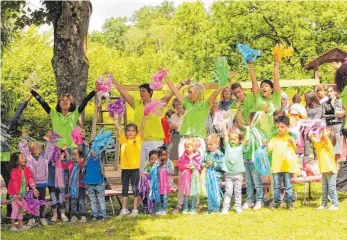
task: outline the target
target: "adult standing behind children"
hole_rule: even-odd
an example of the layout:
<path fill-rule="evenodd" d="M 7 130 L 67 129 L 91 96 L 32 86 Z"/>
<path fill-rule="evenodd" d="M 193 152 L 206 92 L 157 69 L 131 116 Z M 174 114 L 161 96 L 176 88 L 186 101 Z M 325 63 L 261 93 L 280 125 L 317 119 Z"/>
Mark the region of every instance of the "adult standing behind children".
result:
<path fill-rule="evenodd" d="M 142 143 L 141 152 L 140 170 L 144 170 L 146 158 L 151 150 L 156 149 L 163 145 L 164 134 L 161 123 L 161 119 L 155 114 L 152 113 L 147 116 L 146 125 L 144 129 L 144 138 Z M 117 83 L 119 82 L 111 76 L 113 84 L 114 84 L 119 92 L 128 104 L 133 108 L 135 112 L 134 116 L 134 123 L 138 126 L 140 126 L 144 115 L 144 111 L 145 105 L 151 102 L 152 100 L 153 91 L 147 83 L 139 86 L 141 99 L 139 100 L 134 99 L 121 84 Z M 168 103 L 172 97 L 174 93 L 170 93 L 161 99 L 162 102 Z M 178 90 L 188 82 L 186 81 L 179 83 Z"/>
<path fill-rule="evenodd" d="M 252 89 L 255 99 L 255 111 L 262 111 L 266 113 L 267 119 L 267 124 L 262 124 L 258 127 L 265 133 L 266 137 L 271 137 L 273 130 L 275 127 L 273 119 L 273 112 L 276 110 L 281 108 L 281 91 L 279 81 L 279 63 L 275 55 L 274 60 L 274 81 L 266 80 L 261 81 L 260 86 L 260 90 L 256 78 L 256 74 L 252 63 L 249 63 L 249 67 L 252 84 Z"/>
<path fill-rule="evenodd" d="M 76 127 L 78 120 L 79 116 L 84 110 L 87 104 L 95 95 L 96 91 L 94 90 L 89 93 L 82 101 L 78 108 L 73 101 L 73 96 L 69 93 L 61 94 L 59 97 L 58 102 L 55 109 L 52 109 L 48 104 L 36 91 L 32 89 L 31 93 L 36 99 L 40 104 L 45 111 L 49 114 L 53 127 L 53 131 L 57 133 L 61 138 L 58 139 L 57 146 L 62 148 L 65 144 L 67 148 L 72 149 L 75 145 L 72 140 L 71 135 L 72 130 Z"/>

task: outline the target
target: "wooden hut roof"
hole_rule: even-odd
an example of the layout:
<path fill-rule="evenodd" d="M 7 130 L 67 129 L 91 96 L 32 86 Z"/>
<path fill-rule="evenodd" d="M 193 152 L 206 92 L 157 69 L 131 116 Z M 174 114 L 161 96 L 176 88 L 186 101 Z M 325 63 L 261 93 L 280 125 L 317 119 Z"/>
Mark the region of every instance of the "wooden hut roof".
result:
<path fill-rule="evenodd" d="M 338 62 L 344 62 L 344 59 L 347 58 L 347 52 L 344 52 L 343 50 L 336 48 L 335 48 L 331 50 L 318 57 L 310 62 L 304 66 L 305 69 L 310 70 L 318 69 L 319 66 L 325 63 Z"/>

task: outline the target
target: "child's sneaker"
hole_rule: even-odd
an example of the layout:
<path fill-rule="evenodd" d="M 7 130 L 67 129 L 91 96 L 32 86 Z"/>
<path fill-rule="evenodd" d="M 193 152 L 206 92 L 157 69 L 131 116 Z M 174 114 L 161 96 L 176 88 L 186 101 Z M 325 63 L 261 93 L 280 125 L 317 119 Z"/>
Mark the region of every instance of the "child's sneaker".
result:
<path fill-rule="evenodd" d="M 24 226 L 24 225 L 20 228 L 17 229 L 20 231 L 24 231 L 30 229 L 30 227 L 28 226 Z"/>
<path fill-rule="evenodd" d="M 119 216 L 124 216 L 129 214 L 130 213 L 128 209 L 121 209 Z"/>
<path fill-rule="evenodd" d="M 280 207 L 280 205 L 274 202 L 271 202 L 269 207 L 270 207 L 271 210 L 274 210 Z"/>
<path fill-rule="evenodd" d="M 134 209 L 134 211 L 133 209 L 130 215 L 132 217 L 137 217 L 139 215 L 139 211 Z"/>
<path fill-rule="evenodd" d="M 40 222 L 42 226 L 47 226 L 48 224 L 48 223 L 46 218 L 42 218 L 41 217 Z"/>
<path fill-rule="evenodd" d="M 167 214 L 167 212 L 166 211 L 162 211 L 161 214 L 162 216 L 166 216 Z"/>
<path fill-rule="evenodd" d="M 80 220 L 81 223 L 86 223 L 87 221 L 86 216 L 82 216 Z"/>
<path fill-rule="evenodd" d="M 187 213 L 190 215 L 194 215 L 197 214 L 197 211 L 195 210 L 191 210 Z"/>
<path fill-rule="evenodd" d="M 339 206 L 332 205 L 328 208 L 327 209 L 327 210 L 331 210 L 332 211 L 340 209 L 337 207 Z"/>
<path fill-rule="evenodd" d="M 11 231 L 17 231 L 19 230 L 15 227 L 11 227 L 10 230 Z"/>
<path fill-rule="evenodd" d="M 33 218 L 29 219 L 29 220 L 27 224 L 28 227 L 32 227 L 35 226 L 35 222 L 36 222 L 34 218 Z"/>
<path fill-rule="evenodd" d="M 162 215 L 162 213 L 163 212 L 159 211 L 154 214 L 158 216 Z"/>
<path fill-rule="evenodd" d="M 255 207 L 254 205 L 253 210 L 260 210 L 262 207 L 262 202 L 258 201 L 257 203 L 256 201 Z"/>
<path fill-rule="evenodd" d="M 221 214 L 226 215 L 230 214 L 229 213 L 227 209 L 222 209 Z"/>
<path fill-rule="evenodd" d="M 77 219 L 78 220 L 76 216 L 72 216 L 71 221 L 70 219 L 71 223 L 77 223 Z"/>
<path fill-rule="evenodd" d="M 187 215 L 188 214 L 188 210 L 184 210 L 183 209 L 182 214 Z"/>
<path fill-rule="evenodd" d="M 177 205 L 175 209 L 173 210 L 173 214 L 177 214 L 181 212 L 182 210 L 182 206 L 181 205 Z"/>
<path fill-rule="evenodd" d="M 294 210 L 293 203 L 289 203 L 288 205 L 287 203 L 287 209 L 290 210 Z"/>
<path fill-rule="evenodd" d="M 92 217 L 91 221 L 94 222 L 96 222 L 98 220 L 97 217 Z"/>
<path fill-rule="evenodd" d="M 102 217 L 97 220 L 101 222 L 102 222 L 106 221 L 106 218 Z"/>
<path fill-rule="evenodd" d="M 321 206 L 320 204 L 320 206 L 315 209 L 317 210 L 324 210 L 328 208 L 326 206 L 322 204 Z"/>
<path fill-rule="evenodd" d="M 57 209 L 52 209 L 52 216 L 51 220 L 52 222 L 56 222 L 58 218 L 57 213 Z"/>
<path fill-rule="evenodd" d="M 247 202 L 243 205 L 242 209 L 245 210 L 250 209 L 248 208 L 253 208 L 254 207 L 254 203 L 248 202 Z"/>
<path fill-rule="evenodd" d="M 65 209 L 62 209 L 61 212 L 61 220 L 64 222 L 68 222 L 69 220 L 65 214 Z"/>
<path fill-rule="evenodd" d="M 236 207 L 236 210 L 235 208 L 236 213 L 241 214 L 243 211 L 241 207 Z"/>

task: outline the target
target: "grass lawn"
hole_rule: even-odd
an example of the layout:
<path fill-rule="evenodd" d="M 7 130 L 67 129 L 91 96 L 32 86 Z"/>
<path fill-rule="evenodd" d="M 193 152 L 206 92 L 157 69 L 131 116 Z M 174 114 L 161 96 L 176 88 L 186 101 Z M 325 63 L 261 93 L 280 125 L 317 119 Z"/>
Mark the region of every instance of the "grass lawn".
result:
<path fill-rule="evenodd" d="M 20 239 L 24 240 L 31 239 L 47 239 L 51 240 L 56 239 L 136 239 L 347 239 L 347 193 L 339 193 L 340 209 L 337 211 L 318 211 L 314 209 L 319 206 L 321 199 L 320 183 L 314 183 L 312 189 L 312 198 L 306 206 L 302 204 L 303 193 L 302 195 L 303 185 L 295 185 L 295 188 L 298 193 L 299 200 L 294 203 L 295 211 L 291 211 L 284 209 L 280 209 L 272 211 L 266 208 L 256 212 L 251 210 L 245 211 L 241 214 L 237 214 L 232 210 L 229 215 L 206 215 L 205 212 L 197 215 L 178 215 L 156 216 L 142 215 L 136 218 L 125 217 L 123 218 L 112 217 L 103 222 L 80 224 L 73 225 L 69 223 L 58 223 L 44 227 L 37 227 L 24 232 L 8 232 L 8 226 L 2 225 L 2 239 Z M 170 206 L 174 208 L 176 199 L 175 195 L 170 195 Z M 201 205 L 206 208 L 206 201 L 204 200 Z"/>

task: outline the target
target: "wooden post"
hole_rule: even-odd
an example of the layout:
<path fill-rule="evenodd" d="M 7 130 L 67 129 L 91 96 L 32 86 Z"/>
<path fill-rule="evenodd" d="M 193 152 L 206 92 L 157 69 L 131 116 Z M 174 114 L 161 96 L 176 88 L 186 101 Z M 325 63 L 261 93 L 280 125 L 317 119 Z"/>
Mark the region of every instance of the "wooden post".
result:
<path fill-rule="evenodd" d="M 98 117 L 98 111 L 96 106 L 97 102 L 97 100 L 95 96 L 94 103 L 94 113 L 92 123 L 92 127 L 91 140 L 93 140 L 95 138 L 96 134 L 97 121 Z"/>
<path fill-rule="evenodd" d="M 319 66 L 316 66 L 314 69 L 314 79 L 319 80 Z"/>

